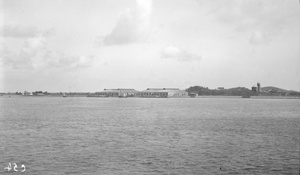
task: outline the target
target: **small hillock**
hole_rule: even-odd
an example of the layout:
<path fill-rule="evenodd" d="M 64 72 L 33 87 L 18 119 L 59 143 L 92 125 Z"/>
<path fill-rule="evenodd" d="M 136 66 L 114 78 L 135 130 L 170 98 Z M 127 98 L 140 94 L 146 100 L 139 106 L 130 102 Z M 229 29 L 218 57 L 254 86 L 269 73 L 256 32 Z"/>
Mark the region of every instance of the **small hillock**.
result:
<path fill-rule="evenodd" d="M 210 95 L 215 96 L 245 96 L 243 95 L 250 96 L 262 95 L 265 96 L 300 96 L 300 92 L 294 91 L 290 91 L 283 89 L 271 86 L 263 87 L 261 88 L 261 92 L 254 92 L 251 90 L 247 88 L 243 87 L 238 87 L 226 89 L 209 89 L 208 87 L 200 86 L 192 86 L 186 89 L 186 91 L 190 94 L 192 93 L 197 94 L 200 96 Z"/>
<path fill-rule="evenodd" d="M 271 92 L 276 92 L 285 93 L 290 91 L 283 89 L 271 86 L 265 86 L 267 87 L 262 87 L 261 90 L 261 92 L 268 92 L 266 93 Z"/>
<path fill-rule="evenodd" d="M 202 95 L 208 95 L 225 96 L 237 96 L 250 95 L 255 95 L 255 92 L 251 91 L 251 90 L 244 87 L 239 87 L 227 89 L 209 89 L 208 87 L 198 86 L 193 86 L 188 88 L 185 90 L 189 93 L 195 93 L 201 96 Z"/>

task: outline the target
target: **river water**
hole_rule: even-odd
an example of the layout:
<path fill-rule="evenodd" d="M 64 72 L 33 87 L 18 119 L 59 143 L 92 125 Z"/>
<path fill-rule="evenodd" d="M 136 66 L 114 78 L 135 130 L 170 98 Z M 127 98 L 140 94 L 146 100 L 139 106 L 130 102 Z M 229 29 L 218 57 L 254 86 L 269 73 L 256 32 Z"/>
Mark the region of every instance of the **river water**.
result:
<path fill-rule="evenodd" d="M 226 98 L 176 98 L 154 99 L 132 98 L 99 98 L 69 97 L 65 98 L 57 97 L 14 97 L 10 98 L 0 97 L 0 174 L 9 174 L 6 168 L 9 163 L 17 165 L 15 174 L 46 175 L 74 174 L 129 175 L 141 175 L 176 174 L 180 175 L 197 174 L 209 174 L 213 175 L 224 174 L 249 174 L 266 175 L 299 174 L 300 110 L 300 99 L 258 99 Z M 26 167 L 25 172 L 20 172 Z"/>

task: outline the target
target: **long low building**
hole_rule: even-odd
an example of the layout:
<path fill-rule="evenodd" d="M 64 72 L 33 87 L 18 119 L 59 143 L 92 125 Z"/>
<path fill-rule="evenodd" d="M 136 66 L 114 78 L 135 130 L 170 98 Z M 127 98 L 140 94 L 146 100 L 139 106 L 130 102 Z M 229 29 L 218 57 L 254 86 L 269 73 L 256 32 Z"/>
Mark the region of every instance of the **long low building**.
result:
<path fill-rule="evenodd" d="M 103 91 L 97 92 L 94 94 L 93 95 L 93 96 L 100 97 L 135 97 L 138 92 L 137 90 L 133 89 L 124 89 L 118 88 L 120 89 L 104 89 Z"/>
<path fill-rule="evenodd" d="M 178 97 L 176 98 L 183 97 L 189 97 L 187 92 L 183 90 L 181 90 L 177 88 L 147 88 L 146 90 L 138 92 L 137 96 L 139 97 L 146 98 L 163 98 Z"/>
<path fill-rule="evenodd" d="M 185 97 L 189 97 L 188 92 L 181 90 L 177 88 L 147 88 L 146 90 L 142 91 L 138 91 L 134 89 L 124 89 L 118 88 L 120 89 L 105 89 L 102 91 L 93 93 L 93 94 L 88 95 L 88 97 L 131 97 L 150 98 L 170 98 L 174 97 L 176 98 Z"/>

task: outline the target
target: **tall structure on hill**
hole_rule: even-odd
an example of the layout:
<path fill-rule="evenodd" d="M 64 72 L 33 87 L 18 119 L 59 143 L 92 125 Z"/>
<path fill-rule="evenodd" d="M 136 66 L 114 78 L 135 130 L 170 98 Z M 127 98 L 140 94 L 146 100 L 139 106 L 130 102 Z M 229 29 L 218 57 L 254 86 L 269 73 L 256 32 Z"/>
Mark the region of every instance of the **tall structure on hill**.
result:
<path fill-rule="evenodd" d="M 257 84 L 257 92 L 260 92 L 261 90 L 261 86 L 259 82 Z"/>

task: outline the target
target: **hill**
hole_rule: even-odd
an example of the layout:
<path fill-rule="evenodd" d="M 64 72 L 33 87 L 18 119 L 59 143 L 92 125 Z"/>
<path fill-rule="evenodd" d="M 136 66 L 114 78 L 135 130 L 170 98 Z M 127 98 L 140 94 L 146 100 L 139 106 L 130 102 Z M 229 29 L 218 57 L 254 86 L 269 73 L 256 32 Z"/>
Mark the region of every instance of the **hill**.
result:
<path fill-rule="evenodd" d="M 286 90 L 281 88 L 270 86 L 265 86 L 267 87 L 262 87 L 261 90 L 262 93 L 269 95 L 282 95 L 280 96 L 284 95 L 287 96 L 285 95 L 292 96 L 300 96 L 300 92 L 295 91 L 291 90 Z"/>
<path fill-rule="evenodd" d="M 283 89 L 277 87 L 269 86 L 265 86 L 267 87 L 262 87 L 261 90 L 261 92 L 268 92 L 266 93 L 271 92 L 286 93 L 291 91 Z"/>
<path fill-rule="evenodd" d="M 238 87 L 227 89 L 218 90 L 214 89 L 210 89 L 206 87 L 200 86 L 192 86 L 185 90 L 189 93 L 195 93 L 199 95 L 213 95 L 234 96 L 251 95 L 255 95 L 255 93 L 249 89 L 248 89 L 244 87 Z"/>
<path fill-rule="evenodd" d="M 216 90 L 218 89 L 209 89 L 208 87 L 198 86 L 192 86 L 188 88 L 185 90 L 189 93 L 192 93 L 200 95 L 210 95 L 229 96 L 241 96 L 245 95 L 250 96 L 255 96 L 259 95 L 266 96 L 300 96 L 300 92 L 295 91 L 291 91 L 276 87 L 270 86 L 263 87 L 261 88 L 261 92 L 254 92 L 251 90 L 247 88 L 243 87 L 238 87 L 226 89 Z"/>

